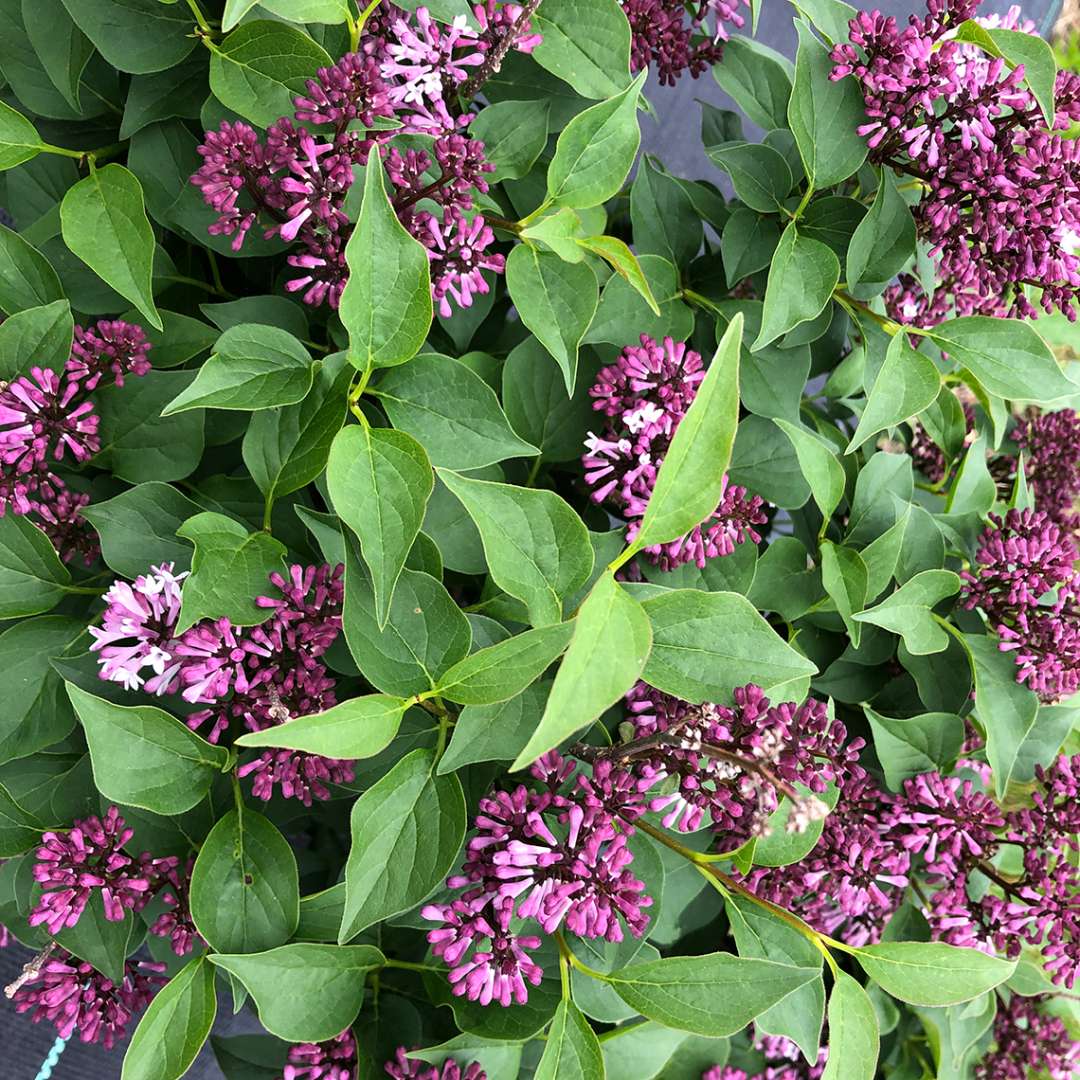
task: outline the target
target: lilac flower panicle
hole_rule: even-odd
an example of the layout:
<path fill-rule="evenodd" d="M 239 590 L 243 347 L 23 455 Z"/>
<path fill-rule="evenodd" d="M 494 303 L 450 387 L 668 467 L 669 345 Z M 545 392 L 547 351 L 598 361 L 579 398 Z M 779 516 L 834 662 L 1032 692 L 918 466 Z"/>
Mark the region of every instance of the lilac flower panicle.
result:
<path fill-rule="evenodd" d="M 296 1044 L 290 1047 L 281 1080 L 359 1080 L 358 1049 L 356 1039 L 349 1029 L 334 1038 L 320 1043 Z"/>
<path fill-rule="evenodd" d="M 494 1001 L 504 1006 L 528 1001 L 528 985 L 538 986 L 544 972 L 528 954 L 541 946 L 541 937 L 513 929 L 514 920 L 533 921 L 547 935 L 563 926 L 579 936 L 621 942 L 627 929 L 640 938 L 649 923 L 645 910 L 653 902 L 630 869 L 633 857 L 626 840 L 633 832 L 632 821 L 645 810 L 638 785 L 606 762 L 587 777 L 576 762 L 551 752 L 535 762 L 530 772 L 539 790 L 520 785 L 512 791 L 494 790 L 480 800 L 473 838 L 468 842 L 462 872 L 448 879 L 449 888 L 463 891 L 448 904 L 427 904 L 421 914 L 442 925 L 428 934 L 433 953 L 448 963 L 452 993 L 486 1005 Z"/>
<path fill-rule="evenodd" d="M 385 1063 L 384 1068 L 387 1075 L 398 1080 L 487 1080 L 487 1075 L 478 1062 L 473 1062 L 463 1067 L 452 1058 L 448 1058 L 440 1065 L 431 1065 L 422 1060 L 408 1057 L 408 1052 L 405 1047 L 398 1047 L 394 1059 Z"/>
<path fill-rule="evenodd" d="M 1080 416 L 1071 408 L 1051 412 L 1037 412 L 1026 417 L 1012 435 L 1024 454 L 1026 476 L 1039 508 L 1064 530 L 1074 534 L 1080 527 L 1080 519 L 1073 505 L 1080 496 Z"/>
<path fill-rule="evenodd" d="M 168 938 L 175 955 L 181 957 L 186 955 L 203 942 L 193 921 L 190 909 L 190 881 L 194 858 L 188 860 L 182 871 L 178 864 L 165 872 L 162 890 L 159 894 L 167 909 L 155 921 L 150 927 L 149 932 L 156 936 Z"/>
<path fill-rule="evenodd" d="M 102 626 L 91 625 L 89 630 L 93 640 L 90 650 L 98 653 L 99 677 L 107 681 L 118 682 L 128 690 L 144 689 L 147 693 L 160 695 L 174 692 L 178 687 L 182 662 L 176 652 L 174 633 L 181 607 L 181 584 L 187 573 L 174 574 L 174 564 L 166 563 L 151 568 L 150 572 L 136 578 L 132 583 L 117 580 L 103 596 L 106 608 L 101 618 Z"/>
<path fill-rule="evenodd" d="M 1059 134 L 1080 116 L 1080 76 L 1059 71 L 1055 87 L 1055 122 L 1049 129 L 1034 96 L 1023 85 L 1024 65 L 1009 70 L 1003 61 L 955 40 L 955 28 L 975 14 L 978 0 L 932 0 L 924 17 L 911 15 L 905 28 L 877 11 L 860 13 L 849 23 L 849 41 L 834 46 L 832 78 L 855 77 L 863 95 L 867 121 L 857 130 L 867 138 L 871 161 L 915 178 L 924 191 L 914 210 L 918 230 L 936 262 L 937 289 L 931 299 L 908 277 L 886 295 L 887 305 L 894 317 L 924 327 L 936 324 L 952 310 L 959 315 L 979 314 L 1030 317 L 1038 313 L 1024 292 L 1028 285 L 1040 290 L 1044 310 L 1058 309 L 1075 319 L 1074 303 L 1080 290 L 1080 260 L 1072 248 L 1080 217 L 1080 159 L 1076 142 Z M 1026 27 L 1015 13 L 1007 21 L 1022 32 Z"/>
<path fill-rule="evenodd" d="M 828 1058 L 828 1048 L 824 1047 L 820 1050 L 817 1061 L 812 1065 L 807 1063 L 799 1047 L 787 1037 L 758 1034 L 753 1041 L 754 1048 L 761 1052 L 765 1059 L 765 1068 L 761 1072 L 750 1074 L 743 1069 L 728 1065 L 711 1067 L 702 1074 L 702 1080 L 818 1080 L 823 1075 Z"/>
<path fill-rule="evenodd" d="M 640 345 L 624 347 L 615 364 L 601 370 L 590 392 L 596 409 L 608 419 L 600 435 L 590 432 L 582 461 L 593 500 L 615 508 L 629 524 L 627 536 L 631 541 L 639 529 L 661 466 L 679 423 L 692 402 L 705 373 L 700 354 L 667 337 L 661 346 L 646 334 L 641 336 Z M 707 522 L 674 541 L 644 548 L 650 559 L 664 570 L 690 561 L 703 568 L 708 559 L 730 554 L 737 544 L 762 540 L 756 527 L 767 523 L 763 499 L 726 480 L 720 503 Z"/>
<path fill-rule="evenodd" d="M 845 725 L 829 717 L 825 704 L 812 698 L 797 707 L 793 702 L 773 706 L 760 688 L 751 684 L 735 689 L 733 708 L 708 703 L 696 707 L 639 682 L 625 698 L 636 739 L 667 734 L 667 738 L 636 757 L 632 770 L 644 791 L 660 785 L 663 793 L 649 798 L 648 809 L 662 814 L 665 827 L 694 832 L 705 824 L 716 830 L 723 850 L 733 850 L 753 836 L 764 834 L 766 818 L 778 808 L 782 795 L 791 795 L 794 805 L 788 828 L 800 830 L 829 811 L 817 797 L 825 792 L 829 782 L 839 782 L 851 772 L 861 772 L 857 762 L 862 739 L 848 741 Z M 808 799 L 796 794 L 794 783 L 806 785 L 813 795 Z"/>
<path fill-rule="evenodd" d="M 130 583 L 117 581 L 104 596 L 107 606 L 100 626 L 90 626 L 101 678 L 158 695 L 180 693 L 187 702 L 206 706 L 186 716 L 188 726 L 197 731 L 209 725 L 206 737 L 216 744 L 232 726 L 256 732 L 296 717 L 322 712 L 336 704 L 336 682 L 320 659 L 340 635 L 343 592 L 343 567 L 293 565 L 287 575 L 274 572 L 269 581 L 278 594 L 256 597 L 255 604 L 270 613 L 266 621 L 253 627 L 234 627 L 227 619 L 203 620 L 176 637 L 184 574 L 174 574 L 172 564 L 163 564 Z M 236 771 L 239 778 L 251 777 L 254 796 L 267 801 L 278 791 L 309 806 L 314 798 L 329 799 L 331 784 L 348 783 L 355 775 L 352 762 L 285 749 L 260 751 Z"/>
<path fill-rule="evenodd" d="M 695 79 L 722 59 L 724 42 L 729 38 L 728 23 L 740 30 L 746 23 L 737 0 L 709 0 L 689 8 L 676 0 L 620 0 L 631 27 L 631 69 L 636 72 L 650 66 L 654 67 L 661 84 L 673 86 L 685 71 Z"/>
<path fill-rule="evenodd" d="M 59 950 L 41 966 L 34 979 L 19 987 L 13 994 L 16 1012 L 30 1013 L 32 1022 L 48 1021 L 54 1025 L 60 1038 L 67 1039 L 77 1033 L 83 1043 L 100 1043 L 108 1050 L 125 1037 L 128 1026 L 135 1015 L 147 1006 L 160 986 L 167 981 L 161 977 L 165 964 L 126 961 L 123 980 L 118 986 L 87 964 L 63 950 Z"/>
<path fill-rule="evenodd" d="M 161 880 L 179 862 L 174 858 L 153 859 L 147 852 L 135 859 L 121 849 L 135 834 L 126 825 L 117 807 L 112 806 L 103 819 L 93 816 L 78 820 L 67 833 L 48 831 L 43 834 L 41 846 L 36 850 L 33 877 L 42 887 L 41 897 L 29 917 L 30 926 L 43 925 L 52 936 L 76 925 L 94 891 L 100 889 L 106 920 L 122 921 L 127 911 L 139 911 L 148 903 Z"/>
<path fill-rule="evenodd" d="M 973 569 L 960 573 L 965 583 L 960 599 L 964 607 L 979 610 L 986 616 L 989 628 L 998 636 L 1000 650 L 1012 653 L 1017 669 L 1017 681 L 1025 684 L 1047 704 L 1072 695 L 1080 686 L 1080 627 L 1077 604 L 1078 581 L 1073 566 L 1079 555 L 1072 541 L 1044 511 L 1012 509 L 1003 518 L 990 514 L 990 526 L 982 533 Z"/>
<path fill-rule="evenodd" d="M 993 1048 L 975 1067 L 974 1080 L 1026 1080 L 1034 1075 L 1048 1080 L 1074 1080 L 1080 1067 L 1080 1042 L 1072 1038 L 1062 1018 L 1044 1013 L 1040 1007 L 1047 999 L 1043 997 L 1023 997 L 1014 992 L 1006 1003 L 999 1001 L 993 1027 Z"/>
<path fill-rule="evenodd" d="M 217 216 L 208 229 L 212 235 L 232 236 L 236 252 L 258 221 L 268 222 L 265 234 L 291 245 L 286 261 L 296 272 L 284 286 L 310 304 L 337 307 L 349 275 L 344 251 L 352 228 L 344 209 L 356 165 L 366 165 L 373 150 L 383 158 L 392 186 L 391 200 L 401 222 L 426 248 L 431 260 L 433 298 L 445 318 L 458 306 L 469 307 L 474 296 L 490 290 L 482 272 L 503 273 L 505 257 L 489 249 L 496 238 L 481 214 L 470 215 L 474 194 L 489 190 L 483 176 L 495 167 L 484 158 L 483 144 L 462 134 L 473 113 L 454 114 L 453 95 L 507 34 L 515 34 L 514 47 L 527 52 L 540 42 L 518 5 L 487 0 L 474 8 L 482 31 L 475 33 L 461 15 L 448 25 L 437 22 L 424 6 L 410 13 L 384 3 L 370 17 L 358 51 L 319 71 L 294 100 L 294 119 L 283 117 L 269 127 L 264 142 L 248 124 L 227 121 L 215 132 L 208 132 L 199 149 L 204 161 L 191 179 Z M 431 152 L 413 148 L 404 153 L 389 143 L 395 132 L 376 128 L 379 119 L 397 120 L 404 133 L 433 137 Z M 317 136 L 303 124 L 320 125 Z"/>

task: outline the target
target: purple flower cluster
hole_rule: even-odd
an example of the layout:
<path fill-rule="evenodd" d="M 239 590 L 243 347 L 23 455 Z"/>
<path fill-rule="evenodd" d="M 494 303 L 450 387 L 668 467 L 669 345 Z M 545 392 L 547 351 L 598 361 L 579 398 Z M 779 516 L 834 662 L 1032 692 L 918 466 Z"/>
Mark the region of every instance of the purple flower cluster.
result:
<path fill-rule="evenodd" d="M 824 703 L 811 698 L 799 706 L 789 702 L 772 706 L 762 690 L 753 684 L 735 689 L 733 708 L 706 703 L 698 707 L 639 683 L 627 695 L 627 706 L 634 729 L 634 740 L 614 750 L 620 761 L 631 761 L 642 792 L 658 786 L 662 792 L 649 799 L 648 810 L 664 814 L 663 825 L 683 831 L 697 831 L 705 821 L 721 835 L 722 850 L 734 850 L 751 837 L 765 834 L 767 817 L 776 810 L 783 794 L 791 799 L 794 807 L 787 823 L 790 831 L 804 831 L 811 821 L 825 817 L 829 809 L 817 796 L 825 792 L 828 782 L 840 782 L 854 770 L 863 741 L 857 738 L 846 745 L 846 726 L 829 716 Z M 803 796 L 792 785 L 803 784 L 814 794 Z"/>
<path fill-rule="evenodd" d="M 1074 319 L 1073 303 L 1080 292 L 1080 258 L 1071 250 L 1080 221 L 1080 146 L 1059 133 L 1080 117 L 1080 76 L 1059 71 L 1055 91 L 1056 118 L 1049 128 L 1034 97 L 1023 85 L 1023 64 L 1010 71 L 1002 58 L 987 58 L 977 50 L 954 40 L 957 26 L 974 16 L 979 0 L 929 0 L 926 17 L 911 16 L 906 28 L 877 11 L 860 13 L 850 23 L 850 41 L 833 48 L 834 80 L 853 75 L 860 83 L 867 119 L 858 132 L 867 137 L 871 160 L 914 178 L 924 190 L 914 211 L 919 231 L 937 262 L 938 288 L 930 298 L 909 278 L 889 296 L 892 307 L 911 314 L 904 320 L 926 327 L 942 319 L 950 304 L 958 314 L 1032 316 L 1038 313 L 1023 292 L 1027 285 L 1041 290 L 1041 306 L 1048 312 L 1057 307 Z"/>
<path fill-rule="evenodd" d="M 644 333 L 639 344 L 625 347 L 614 364 L 602 369 L 590 391 L 596 409 L 609 419 L 600 436 L 590 432 L 583 461 L 586 481 L 596 502 L 613 506 L 628 523 L 628 540 L 632 540 L 639 529 L 661 465 L 680 421 L 692 403 L 705 373 L 700 354 L 667 337 L 661 346 Z M 708 521 L 677 540 L 644 548 L 651 560 L 665 570 L 691 561 L 704 568 L 707 559 L 731 554 L 736 544 L 762 539 L 755 527 L 767 523 L 763 500 L 735 484 L 726 484 L 720 503 Z"/>
<path fill-rule="evenodd" d="M 215 743 L 235 723 L 248 731 L 260 731 L 295 717 L 321 712 L 336 704 L 335 682 L 320 659 L 340 634 L 344 567 L 291 566 L 288 578 L 276 572 L 269 577 L 279 596 L 256 597 L 256 604 L 271 613 L 265 622 L 252 627 L 235 627 L 226 619 L 201 621 L 177 636 L 182 574 L 174 574 L 172 564 L 165 564 L 129 583 L 117 580 L 105 595 L 106 606 L 101 627 L 91 626 L 92 650 L 99 652 L 99 677 L 156 695 L 180 693 L 188 703 L 206 705 L 186 718 L 194 731 L 209 724 L 208 739 Z M 331 797 L 327 784 L 349 782 L 354 774 L 353 763 L 285 749 L 265 750 L 238 770 L 239 777 L 253 776 L 253 795 L 269 801 L 278 785 L 284 798 L 298 798 L 305 804 Z"/>
<path fill-rule="evenodd" d="M 91 330 L 76 325 L 71 353 L 62 372 L 34 366 L 29 374 L 0 385 L 0 517 L 10 509 L 16 515 L 33 515 L 66 562 L 81 555 L 88 566 L 99 552 L 96 537 L 80 513 L 90 499 L 85 495 L 71 491 L 55 470 L 57 462 L 70 460 L 79 466 L 100 450 L 99 419 L 89 395 L 105 377 L 121 387 L 127 374 L 144 375 L 151 369 L 147 356 L 150 346 L 141 327 L 118 320 L 102 320 Z"/>
<path fill-rule="evenodd" d="M 891 811 L 894 798 L 879 788 L 867 773 L 856 767 L 841 780 L 838 804 L 825 820 L 821 837 L 810 854 L 797 863 L 777 868 L 754 868 L 743 880 L 756 896 L 793 911 L 814 928 L 857 947 L 877 941 L 888 919 L 902 903 L 909 879 L 910 855 L 892 836 Z"/>
<path fill-rule="evenodd" d="M 686 70 L 695 79 L 722 59 L 723 44 L 729 37 L 727 22 L 740 30 L 746 22 L 739 9 L 739 0 L 705 0 L 688 6 L 681 0 L 619 0 L 631 26 L 631 69 L 636 72 L 653 65 L 661 85 L 673 85 Z"/>
<path fill-rule="evenodd" d="M 460 134 L 472 118 L 470 113 L 457 115 L 454 94 L 508 34 L 519 51 L 529 52 L 538 42 L 519 6 L 489 0 L 473 9 L 482 30 L 474 33 L 461 15 L 449 26 L 436 22 L 424 6 L 410 14 L 388 3 L 374 10 L 358 49 L 307 82 L 305 93 L 296 97 L 294 119 L 282 118 L 269 127 L 264 143 L 247 123 L 225 121 L 217 132 L 207 132 L 199 150 L 204 162 L 191 179 L 218 216 L 208 232 L 231 237 L 236 251 L 260 216 L 271 223 L 265 233 L 299 247 L 286 260 L 299 272 L 285 286 L 311 304 L 337 306 L 349 275 L 344 250 L 353 229 L 343 205 L 354 180 L 354 165 L 365 165 L 373 149 L 383 158 L 393 186 L 392 203 L 406 229 L 427 249 L 431 265 L 433 298 L 446 318 L 452 314 L 451 297 L 461 307 L 470 306 L 474 295 L 490 290 L 482 271 L 502 272 L 506 258 L 488 250 L 495 236 L 481 214 L 472 214 L 474 193 L 489 190 L 483 176 L 494 168 L 483 156 L 483 143 Z M 379 130 L 380 121 L 405 133 L 434 139 L 430 149 L 401 151 L 386 144 L 395 131 Z M 322 129 L 317 134 L 303 126 L 306 122 Z"/>
<path fill-rule="evenodd" d="M 765 1057 L 765 1066 L 762 1071 L 750 1074 L 743 1069 L 733 1066 L 714 1066 L 703 1073 L 701 1080 L 818 1080 L 823 1074 L 828 1057 L 828 1047 L 821 1048 L 816 1064 L 811 1065 L 807 1063 L 798 1046 L 786 1037 L 761 1034 L 754 1039 L 753 1046 Z"/>
<path fill-rule="evenodd" d="M 1054 981 L 1071 988 L 1080 969 L 1080 877 L 1076 865 L 1080 819 L 1080 755 L 1059 757 L 1049 770 L 1037 769 L 1037 784 L 1030 807 L 1005 813 L 969 781 L 929 773 L 907 781 L 892 814 L 894 836 L 906 851 L 921 858 L 924 878 L 936 891 L 931 894 L 926 914 L 936 936 L 955 945 L 998 950 L 1015 959 L 1024 943 L 1041 948 L 1047 972 Z M 1021 851 L 1022 871 L 1016 879 L 1001 874 L 992 861 L 1005 845 L 1016 845 Z"/>
<path fill-rule="evenodd" d="M 431 1065 L 421 1060 L 408 1058 L 405 1047 L 399 1047 L 393 1060 L 385 1063 L 384 1069 L 388 1075 L 396 1080 L 487 1080 L 487 1074 L 477 1062 L 472 1062 L 463 1068 L 452 1058 L 448 1058 L 439 1066 Z"/>
<path fill-rule="evenodd" d="M 520 785 L 512 791 L 494 790 L 480 800 L 473 837 L 468 843 L 461 873 L 448 879 L 449 888 L 465 890 L 448 904 L 427 904 L 422 915 L 443 925 L 427 934 L 434 953 L 449 965 L 453 993 L 486 1005 L 494 1001 L 504 1006 L 528 1001 L 528 984 L 539 985 L 543 972 L 528 953 L 540 947 L 541 937 L 512 930 L 514 919 L 533 921 L 548 935 L 562 927 L 582 937 L 617 942 L 624 939 L 624 926 L 639 938 L 649 922 L 644 909 L 653 903 L 629 868 L 634 858 L 626 842 L 634 831 L 632 823 L 645 809 L 638 782 L 624 770 L 599 760 L 588 776 L 575 761 L 551 752 L 535 762 L 530 771 L 539 788 Z"/>
<path fill-rule="evenodd" d="M 143 1009 L 166 980 L 159 975 L 166 970 L 164 964 L 127 961 L 123 980 L 118 986 L 91 966 L 63 950 L 59 950 L 45 961 L 32 979 L 18 988 L 13 996 L 17 1013 L 31 1012 L 31 1020 L 36 1023 L 46 1019 L 53 1024 L 61 1038 L 68 1039 L 77 1031 L 81 1042 L 102 1044 L 108 1050 L 125 1036 L 128 1024 L 135 1014 Z"/>
<path fill-rule="evenodd" d="M 1080 686 L 1080 625 L 1077 604 L 1080 581 L 1073 566 L 1078 557 L 1077 548 L 1045 511 L 1012 509 L 1003 518 L 991 514 L 989 527 L 983 532 L 972 569 L 961 574 L 965 583 L 960 602 L 968 609 L 978 608 L 986 617 L 989 627 L 999 636 L 999 649 L 1014 653 L 1018 682 L 1024 683 L 1046 703 L 1073 695 Z"/>
<path fill-rule="evenodd" d="M 1053 412 L 1033 412 L 1025 418 L 1013 433 L 1013 438 L 1025 455 L 1025 473 L 1039 508 L 1064 530 L 1075 533 L 1080 527 L 1080 519 L 1073 506 L 1080 495 L 1080 416 L 1071 408 Z"/>
<path fill-rule="evenodd" d="M 974 1080 L 1026 1080 L 1033 1075 L 1047 1080 L 1074 1080 L 1080 1065 L 1080 1042 L 1072 1038 L 1064 1022 L 1060 1017 L 1050 1015 L 1039 1009 L 1046 997 L 1024 997 L 1014 993 L 1006 1004 L 999 1001 L 993 1027 L 993 1050 L 977 1064 L 974 1071 Z"/>
<path fill-rule="evenodd" d="M 155 921 L 149 931 L 152 935 L 169 938 L 175 956 L 184 956 L 203 943 L 191 915 L 189 901 L 190 878 L 194 863 L 194 858 L 188 860 L 183 871 L 176 864 L 165 873 L 160 897 L 167 908 Z"/>
<path fill-rule="evenodd" d="M 295 1044 L 289 1050 L 281 1080 L 358 1080 L 358 1051 L 356 1039 L 348 1029 L 332 1039 L 319 1043 Z"/>
<path fill-rule="evenodd" d="M 134 858 L 122 850 L 134 834 L 121 816 L 117 807 L 111 806 L 103 819 L 93 816 L 77 821 L 68 832 L 45 831 L 37 854 L 32 877 L 43 887 L 40 899 L 28 918 L 30 926 L 43 926 L 52 936 L 76 924 L 95 890 L 100 890 L 106 919 L 115 922 L 123 920 L 127 911 L 139 911 L 147 904 L 167 874 L 176 867 L 178 860 L 172 857 L 155 859 L 148 852 Z"/>

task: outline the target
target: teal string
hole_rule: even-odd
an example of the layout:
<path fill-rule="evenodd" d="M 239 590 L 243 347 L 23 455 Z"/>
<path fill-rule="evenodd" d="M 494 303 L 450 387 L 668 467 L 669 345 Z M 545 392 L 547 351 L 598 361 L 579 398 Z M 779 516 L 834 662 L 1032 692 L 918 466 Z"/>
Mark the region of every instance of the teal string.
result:
<path fill-rule="evenodd" d="M 48 1054 L 44 1060 L 35 1079 L 36 1080 L 49 1080 L 67 1044 L 67 1039 L 59 1036 L 54 1042 Z"/>

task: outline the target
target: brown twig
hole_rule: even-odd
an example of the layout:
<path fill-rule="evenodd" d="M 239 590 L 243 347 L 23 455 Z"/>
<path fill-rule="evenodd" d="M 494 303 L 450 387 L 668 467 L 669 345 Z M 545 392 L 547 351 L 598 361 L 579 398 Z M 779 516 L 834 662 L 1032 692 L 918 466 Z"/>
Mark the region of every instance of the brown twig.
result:
<path fill-rule="evenodd" d="M 540 5 L 541 0 L 527 0 L 521 12 L 509 30 L 490 51 L 484 61 L 462 85 L 460 95 L 470 99 L 490 77 L 498 72 L 507 53 L 522 32 L 532 16 Z"/>
<path fill-rule="evenodd" d="M 15 980 L 4 988 L 5 998 L 12 999 L 22 986 L 36 978 L 42 968 L 57 947 L 55 942 L 50 942 L 43 950 L 24 965 L 20 974 Z"/>

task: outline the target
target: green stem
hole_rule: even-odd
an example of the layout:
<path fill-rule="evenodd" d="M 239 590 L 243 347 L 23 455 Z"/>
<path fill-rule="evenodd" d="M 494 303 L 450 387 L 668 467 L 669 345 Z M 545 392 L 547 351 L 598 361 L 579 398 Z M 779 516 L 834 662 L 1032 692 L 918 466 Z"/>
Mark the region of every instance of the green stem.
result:
<path fill-rule="evenodd" d="M 525 487 L 529 488 L 533 487 L 537 478 L 542 462 L 542 458 L 539 454 L 535 459 L 531 467 L 525 482 Z"/>
<path fill-rule="evenodd" d="M 371 15 L 379 5 L 380 0 L 372 0 L 364 9 L 355 23 L 356 31 L 356 38 L 353 42 L 352 35 L 353 23 L 350 21 L 350 41 L 354 52 L 359 45 L 359 40 L 367 21 Z"/>
<path fill-rule="evenodd" d="M 436 763 L 440 760 L 445 751 L 450 723 L 449 713 L 444 708 L 439 717 L 439 725 L 437 742 L 435 751 Z M 436 698 L 435 701 L 442 705 L 441 699 Z"/>
<path fill-rule="evenodd" d="M 79 586 L 73 585 L 62 586 L 64 591 L 70 594 L 83 595 L 89 595 L 100 596 L 102 591 L 100 587 Z"/>
<path fill-rule="evenodd" d="M 182 284 L 201 289 L 212 295 L 228 298 L 231 295 L 226 291 L 220 289 L 216 286 L 210 283 L 201 281 L 198 279 L 182 275 L 168 275 L 163 278 L 169 283 Z"/>
<path fill-rule="evenodd" d="M 567 1001 L 571 1000 L 570 966 L 569 962 L 564 954 L 560 950 L 559 960 L 561 993 L 563 1001 Z"/>
<path fill-rule="evenodd" d="M 930 336 L 928 331 L 910 325 L 900 324 L 875 311 L 866 304 L 856 299 L 838 287 L 833 294 L 834 298 L 857 321 L 855 312 L 859 312 L 869 318 L 882 328 L 885 332 L 893 336 L 899 333 L 906 333 L 918 336 Z"/>
<path fill-rule="evenodd" d="M 262 522 L 262 530 L 272 536 L 272 526 L 271 522 L 274 503 L 273 497 L 269 496 L 265 499 L 264 506 L 264 512 Z"/>
<path fill-rule="evenodd" d="M 646 1020 L 642 1020 L 636 1023 L 626 1024 L 602 1033 L 597 1036 L 599 1042 L 603 1043 L 639 1029 L 651 1021 Z"/>
<path fill-rule="evenodd" d="M 565 959 L 569 966 L 578 970 L 590 977 L 603 982 L 610 982 L 610 976 L 591 968 L 578 959 L 569 947 L 563 935 L 561 930 L 556 930 L 554 934 L 560 951 L 560 960 Z"/>
<path fill-rule="evenodd" d="M 636 539 L 624 549 L 607 567 L 608 571 L 613 574 L 624 565 L 641 550 L 641 546 Z"/>
<path fill-rule="evenodd" d="M 802 215 L 815 192 L 814 186 L 812 182 L 808 182 L 806 190 L 800 203 L 792 215 L 792 220 L 797 221 Z"/>
<path fill-rule="evenodd" d="M 212 30 L 206 17 L 196 0 L 187 0 L 187 4 L 193 15 L 201 31 L 205 34 L 211 34 Z"/>

